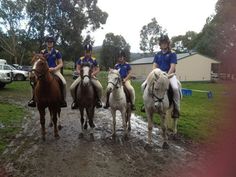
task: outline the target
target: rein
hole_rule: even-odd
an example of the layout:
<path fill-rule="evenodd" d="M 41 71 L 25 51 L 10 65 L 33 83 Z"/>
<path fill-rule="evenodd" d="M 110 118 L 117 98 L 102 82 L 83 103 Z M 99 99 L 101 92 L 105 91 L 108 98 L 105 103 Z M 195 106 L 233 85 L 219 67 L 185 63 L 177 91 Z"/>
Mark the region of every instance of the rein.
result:
<path fill-rule="evenodd" d="M 121 88 L 118 86 L 119 82 L 119 78 L 117 78 L 117 82 L 115 83 L 114 83 L 110 81 L 109 80 L 108 85 L 109 83 L 113 85 L 116 89 Z"/>
<path fill-rule="evenodd" d="M 162 103 L 164 99 L 164 97 L 160 98 L 154 94 L 154 83 L 153 81 L 151 92 L 152 90 L 151 95 L 155 103 L 157 102 Z"/>

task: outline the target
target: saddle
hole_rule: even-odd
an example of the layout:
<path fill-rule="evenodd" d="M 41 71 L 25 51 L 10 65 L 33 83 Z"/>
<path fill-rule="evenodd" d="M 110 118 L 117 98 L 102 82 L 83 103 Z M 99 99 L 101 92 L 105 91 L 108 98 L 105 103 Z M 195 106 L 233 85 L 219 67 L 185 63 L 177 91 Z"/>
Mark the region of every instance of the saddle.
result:
<path fill-rule="evenodd" d="M 129 103 L 131 103 L 131 97 L 130 93 L 124 83 L 123 85 L 123 89 L 125 93 L 126 98 L 126 102 Z"/>

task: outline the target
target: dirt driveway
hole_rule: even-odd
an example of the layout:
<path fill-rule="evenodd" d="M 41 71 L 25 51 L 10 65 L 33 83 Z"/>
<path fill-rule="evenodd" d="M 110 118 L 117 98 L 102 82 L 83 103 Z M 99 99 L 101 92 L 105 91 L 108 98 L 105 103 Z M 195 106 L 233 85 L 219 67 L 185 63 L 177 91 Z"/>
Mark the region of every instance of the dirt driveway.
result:
<path fill-rule="evenodd" d="M 145 148 L 147 135 L 147 124 L 139 117 L 137 117 L 133 114 L 131 118 L 131 131 L 128 140 L 124 140 L 120 114 L 117 120 L 117 137 L 114 139 L 111 138 L 111 132 L 112 120 L 110 111 L 102 108 L 96 110 L 94 120 L 96 127 L 94 131 L 94 141 L 90 140 L 89 133 L 83 139 L 79 139 L 80 125 L 78 110 L 72 110 L 68 107 L 62 110 L 61 120 L 63 128 L 59 133 L 61 138 L 57 140 L 53 138 L 53 129 L 48 127 L 47 130 L 46 140 L 44 143 L 40 137 L 40 132 L 39 115 L 37 110 L 33 108 L 26 108 L 31 111 L 31 115 L 25 118 L 26 120 L 23 126 L 23 130 L 9 146 L 3 155 L 3 161 L 6 169 L 12 176 L 27 177 L 64 177 L 124 177 L 128 176 L 133 177 L 166 177 L 181 176 L 182 171 L 189 171 L 189 173 L 185 173 L 186 177 L 192 177 L 191 172 L 201 170 L 196 168 L 200 162 L 202 157 L 188 150 L 181 142 L 170 141 L 170 149 L 164 151 L 161 147 L 162 143 L 161 133 L 159 129 L 155 127 L 153 134 L 154 145 L 150 148 Z M 68 105 L 71 105 L 71 97 L 68 96 Z M 47 126 L 49 118 L 47 113 Z"/>

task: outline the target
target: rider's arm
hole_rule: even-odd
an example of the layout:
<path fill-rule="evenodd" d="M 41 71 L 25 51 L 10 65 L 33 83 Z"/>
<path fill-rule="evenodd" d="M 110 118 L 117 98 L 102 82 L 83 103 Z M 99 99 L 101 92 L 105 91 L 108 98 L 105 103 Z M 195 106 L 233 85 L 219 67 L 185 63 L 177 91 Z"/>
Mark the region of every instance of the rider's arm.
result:
<path fill-rule="evenodd" d="M 81 65 L 77 64 L 76 69 L 77 74 L 78 72 L 78 76 L 80 73 Z"/>
<path fill-rule="evenodd" d="M 49 71 L 56 71 L 60 70 L 63 66 L 63 62 L 61 58 L 57 60 L 57 66 L 53 68 L 49 68 Z"/>
<path fill-rule="evenodd" d="M 175 63 L 171 63 L 170 68 L 168 72 L 168 74 L 176 73 L 175 72 L 176 64 Z"/>
<path fill-rule="evenodd" d="M 131 69 L 128 71 L 128 75 L 123 79 L 123 82 L 125 82 L 129 80 L 130 80 L 131 76 Z"/>
<path fill-rule="evenodd" d="M 95 66 L 92 73 L 92 76 L 96 76 L 100 71 L 100 67 L 99 66 Z"/>
<path fill-rule="evenodd" d="M 159 68 L 158 64 L 154 62 L 153 65 L 152 69 Z"/>

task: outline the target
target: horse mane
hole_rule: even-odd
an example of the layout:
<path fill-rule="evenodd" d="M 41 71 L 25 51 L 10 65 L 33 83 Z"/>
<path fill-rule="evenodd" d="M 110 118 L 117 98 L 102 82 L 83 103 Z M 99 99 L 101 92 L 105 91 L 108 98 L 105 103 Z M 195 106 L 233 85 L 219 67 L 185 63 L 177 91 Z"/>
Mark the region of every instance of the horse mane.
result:
<path fill-rule="evenodd" d="M 162 71 L 158 68 L 156 68 L 152 70 L 149 74 L 147 78 L 147 84 L 148 86 L 152 85 L 155 80 L 160 87 L 161 90 L 163 86 L 164 87 L 165 84 L 170 84 L 166 82 L 170 81 L 168 80 L 168 76 L 167 73 L 166 73 Z"/>

